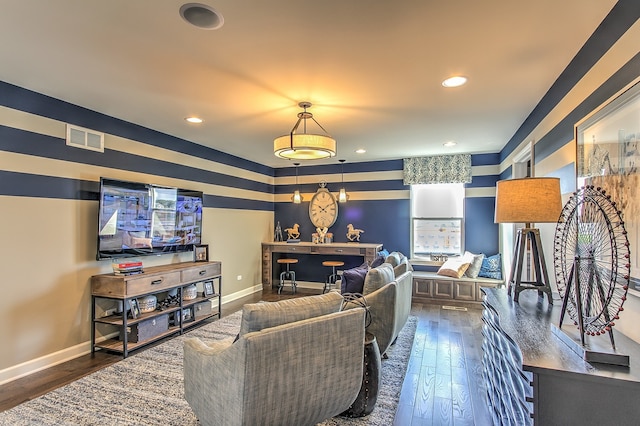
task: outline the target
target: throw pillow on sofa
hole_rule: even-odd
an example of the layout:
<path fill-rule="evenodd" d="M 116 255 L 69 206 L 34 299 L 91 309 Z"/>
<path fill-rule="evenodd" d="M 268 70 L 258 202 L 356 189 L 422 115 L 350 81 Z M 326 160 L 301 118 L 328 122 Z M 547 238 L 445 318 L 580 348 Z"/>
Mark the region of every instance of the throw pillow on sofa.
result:
<path fill-rule="evenodd" d="M 310 296 L 274 302 L 244 304 L 242 312 L 241 326 L 239 336 L 243 335 L 250 332 L 259 331 L 263 329 L 328 314 L 334 312 L 340 311 L 343 301 L 343 297 L 336 292 L 329 292 L 325 294 Z"/>
<path fill-rule="evenodd" d="M 498 254 L 484 258 L 478 277 L 490 278 L 495 279 L 502 280 L 501 265 L 501 255 L 499 252 Z"/>
<path fill-rule="evenodd" d="M 485 256 L 483 253 L 477 255 L 470 252 L 466 251 L 464 257 L 469 260 L 469 266 L 465 272 L 465 276 L 473 279 L 477 278 L 482 266 L 483 261 Z"/>
<path fill-rule="evenodd" d="M 392 252 L 386 257 L 385 262 L 390 264 L 394 267 L 398 266 L 401 262 L 404 256 L 399 252 L 395 251 L 393 252 Z"/>
<path fill-rule="evenodd" d="M 346 270 L 343 271 L 341 281 L 341 294 L 350 293 L 362 293 L 364 286 L 365 278 L 368 272 L 369 268 L 366 263 L 358 267 Z"/>
<path fill-rule="evenodd" d="M 458 258 L 451 258 L 444 262 L 436 274 L 440 275 L 455 278 L 460 278 L 464 275 L 470 264 L 468 260 L 463 257 Z"/>
<path fill-rule="evenodd" d="M 387 284 L 395 280 L 394 270 L 392 265 L 388 263 L 384 263 L 378 267 L 370 269 L 365 278 L 364 287 L 362 294 L 365 295 L 369 294 L 377 290 Z"/>
<path fill-rule="evenodd" d="M 379 266 L 383 263 L 385 262 L 385 256 L 381 255 L 377 255 L 375 259 L 372 262 L 370 266 L 372 268 L 378 267 Z"/>

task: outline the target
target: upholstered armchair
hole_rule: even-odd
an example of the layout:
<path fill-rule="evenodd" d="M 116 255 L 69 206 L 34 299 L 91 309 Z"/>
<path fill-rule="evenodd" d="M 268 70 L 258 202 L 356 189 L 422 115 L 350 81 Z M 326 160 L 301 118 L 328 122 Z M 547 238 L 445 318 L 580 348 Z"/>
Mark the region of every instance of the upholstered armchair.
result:
<path fill-rule="evenodd" d="M 230 339 L 223 341 L 204 342 L 197 338 L 186 339 L 184 346 L 184 375 L 185 397 L 202 425 L 312 425 L 344 412 L 356 398 L 360 389 L 363 371 L 364 331 L 365 310 L 361 308 L 339 311 L 342 298 L 337 292 L 324 295 L 293 299 L 280 302 L 245 305 L 240 335 L 235 343 Z"/>
<path fill-rule="evenodd" d="M 413 279 L 413 270 L 407 258 L 395 251 L 386 258 L 384 263 L 367 271 L 364 280 L 362 293 L 368 304 L 372 322 L 366 330 L 375 336 L 381 354 L 386 357 L 385 353 L 395 340 L 407 321 L 410 313 L 411 307 Z M 356 305 L 347 305 L 347 309 Z"/>

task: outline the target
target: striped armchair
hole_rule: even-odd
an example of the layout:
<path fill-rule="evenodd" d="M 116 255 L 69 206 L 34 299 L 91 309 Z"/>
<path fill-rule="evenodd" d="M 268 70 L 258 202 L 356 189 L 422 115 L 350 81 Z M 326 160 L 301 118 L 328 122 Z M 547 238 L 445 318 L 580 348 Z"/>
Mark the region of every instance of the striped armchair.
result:
<path fill-rule="evenodd" d="M 185 397 L 202 425 L 240 425 L 312 425 L 339 414 L 347 409 L 357 396 L 361 386 L 363 367 L 364 335 L 364 309 L 338 310 L 342 297 L 335 292 L 319 296 L 312 296 L 272 303 L 244 305 L 242 330 L 237 341 L 204 342 L 197 338 L 187 339 L 184 345 L 184 375 Z M 257 322 L 269 325 L 282 324 L 254 331 Z M 281 322 L 294 318 L 293 322 Z M 328 309 L 334 312 L 323 313 Z"/>

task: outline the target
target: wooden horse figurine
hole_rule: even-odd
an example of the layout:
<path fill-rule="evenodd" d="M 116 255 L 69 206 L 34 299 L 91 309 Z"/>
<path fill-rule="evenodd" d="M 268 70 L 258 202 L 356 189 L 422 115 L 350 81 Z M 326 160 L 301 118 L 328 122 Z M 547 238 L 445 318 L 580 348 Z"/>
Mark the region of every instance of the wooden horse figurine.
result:
<path fill-rule="evenodd" d="M 287 232 L 288 236 L 287 240 L 294 239 L 299 239 L 300 235 L 299 230 L 299 224 L 295 223 L 292 228 L 286 228 L 285 231 Z"/>
<path fill-rule="evenodd" d="M 347 224 L 348 231 L 346 235 L 348 240 L 353 242 L 354 241 L 358 241 L 359 243 L 361 233 L 364 233 L 364 231 L 360 229 L 355 229 L 352 224 Z"/>

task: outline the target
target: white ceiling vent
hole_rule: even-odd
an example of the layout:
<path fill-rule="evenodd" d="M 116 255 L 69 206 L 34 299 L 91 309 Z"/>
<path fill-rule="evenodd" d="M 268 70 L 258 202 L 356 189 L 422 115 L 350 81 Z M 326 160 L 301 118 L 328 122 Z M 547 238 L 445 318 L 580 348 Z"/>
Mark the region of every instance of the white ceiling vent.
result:
<path fill-rule="evenodd" d="M 67 123 L 66 145 L 100 152 L 104 152 L 104 133 L 68 124 Z"/>

